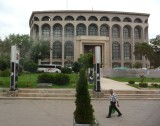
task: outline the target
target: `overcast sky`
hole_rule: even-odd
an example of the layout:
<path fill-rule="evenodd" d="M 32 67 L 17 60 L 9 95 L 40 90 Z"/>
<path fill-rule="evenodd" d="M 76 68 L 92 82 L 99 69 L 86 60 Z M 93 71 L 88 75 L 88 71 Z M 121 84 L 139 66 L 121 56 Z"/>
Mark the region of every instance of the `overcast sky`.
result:
<path fill-rule="evenodd" d="M 3 39 L 10 34 L 28 34 L 30 33 L 29 24 L 29 19 L 32 12 L 33 11 L 55 10 L 91 10 L 114 11 L 120 11 L 133 12 L 146 13 L 150 14 L 149 21 L 149 39 L 157 37 L 155 36 L 159 34 L 160 34 L 160 0 L 0 0 L 0 38 Z"/>

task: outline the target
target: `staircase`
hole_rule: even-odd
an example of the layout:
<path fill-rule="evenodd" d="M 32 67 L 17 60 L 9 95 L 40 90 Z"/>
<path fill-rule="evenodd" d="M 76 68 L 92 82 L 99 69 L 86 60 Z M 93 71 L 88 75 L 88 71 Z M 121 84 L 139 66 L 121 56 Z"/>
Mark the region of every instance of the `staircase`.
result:
<path fill-rule="evenodd" d="M 1 89 L 0 92 L 0 99 L 64 99 L 68 100 L 71 99 L 75 99 L 76 90 L 74 89 L 41 89 L 43 88 L 35 89 L 23 89 L 23 88 L 16 91 L 10 91 L 7 89 Z M 118 99 L 134 100 L 149 99 L 160 100 L 160 90 L 115 90 L 116 95 L 117 93 Z M 94 92 L 93 90 L 89 90 L 90 94 L 92 99 L 108 99 L 109 97 L 109 91 L 107 90 L 103 90 L 100 92 Z"/>

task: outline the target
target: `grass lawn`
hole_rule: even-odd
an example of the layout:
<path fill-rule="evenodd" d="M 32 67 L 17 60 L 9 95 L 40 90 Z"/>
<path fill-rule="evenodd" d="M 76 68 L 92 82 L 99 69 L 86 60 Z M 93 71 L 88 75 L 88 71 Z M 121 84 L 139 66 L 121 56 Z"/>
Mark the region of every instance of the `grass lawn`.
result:
<path fill-rule="evenodd" d="M 27 74 L 26 73 L 21 75 L 18 78 L 18 87 L 21 88 L 38 88 L 37 77 L 38 79 L 38 76 L 42 73 L 37 73 L 33 74 L 35 73 Z M 79 77 L 77 74 L 73 73 L 74 74 L 68 74 L 70 78 L 70 83 L 66 85 L 61 86 L 55 85 L 54 85 L 50 87 L 45 87 L 48 88 L 76 88 L 76 83 Z M 0 77 L 0 87 L 4 87 L 9 88 L 10 86 L 10 77 Z M 93 88 L 93 84 L 89 84 L 89 89 L 92 89 Z M 58 73 L 53 73 L 56 74 Z"/>

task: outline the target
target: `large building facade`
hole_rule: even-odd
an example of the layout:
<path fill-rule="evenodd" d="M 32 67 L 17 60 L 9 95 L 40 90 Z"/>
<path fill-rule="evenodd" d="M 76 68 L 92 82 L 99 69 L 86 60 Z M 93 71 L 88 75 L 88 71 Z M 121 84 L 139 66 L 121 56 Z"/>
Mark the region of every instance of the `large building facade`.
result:
<path fill-rule="evenodd" d="M 142 64 L 142 67 L 146 67 L 149 66 L 149 62 L 145 58 L 141 56 L 135 56 L 133 52 L 134 52 L 134 47 L 136 43 L 141 42 L 148 42 L 148 22 L 149 14 L 142 13 L 122 12 L 98 11 L 72 11 L 66 10 L 68 11 L 36 11 L 32 12 L 29 23 L 30 27 L 30 35 L 35 41 L 40 40 L 44 40 L 50 44 L 50 58 L 40 61 L 41 65 L 42 63 L 55 64 L 59 64 L 63 66 L 69 66 L 79 58 L 81 54 L 88 52 L 93 51 L 95 46 L 101 46 L 101 60 L 103 68 L 112 68 L 116 67 L 121 66 L 132 68 L 133 64 L 138 62 Z"/>

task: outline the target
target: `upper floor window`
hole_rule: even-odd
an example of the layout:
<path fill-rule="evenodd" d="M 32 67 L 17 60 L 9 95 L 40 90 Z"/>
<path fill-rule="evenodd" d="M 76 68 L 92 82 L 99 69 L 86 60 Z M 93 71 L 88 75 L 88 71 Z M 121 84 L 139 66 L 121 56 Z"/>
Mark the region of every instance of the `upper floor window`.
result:
<path fill-rule="evenodd" d="M 56 16 L 52 19 L 55 21 L 59 21 L 63 19 L 59 16 Z"/>
<path fill-rule="evenodd" d="M 124 45 L 124 60 L 131 60 L 131 44 L 129 42 L 125 42 Z"/>
<path fill-rule="evenodd" d="M 88 35 L 94 36 L 98 35 L 98 33 L 97 26 L 94 24 L 90 24 L 92 25 L 89 25 L 88 31 Z"/>
<path fill-rule="evenodd" d="M 56 36 L 62 36 L 62 26 L 60 24 L 56 24 L 55 26 L 54 24 L 53 31 L 53 35 Z"/>
<path fill-rule="evenodd" d="M 112 47 L 112 60 L 120 60 L 120 53 L 121 55 L 120 50 L 120 44 L 117 42 L 113 42 Z"/>
<path fill-rule="evenodd" d="M 50 17 L 46 16 L 45 15 L 42 19 L 42 21 L 51 21 Z"/>
<path fill-rule="evenodd" d="M 73 52 L 74 48 L 73 43 L 72 41 L 68 41 L 66 42 L 65 43 L 65 48 L 64 51 L 66 60 L 67 59 L 71 59 L 73 57 L 74 51 Z"/>
<path fill-rule="evenodd" d="M 137 18 L 133 21 L 136 23 L 142 23 L 142 20 L 139 18 Z"/>
<path fill-rule="evenodd" d="M 74 19 L 72 16 L 68 16 L 64 19 L 69 21 L 71 20 L 75 20 Z"/>
<path fill-rule="evenodd" d="M 62 58 L 62 46 L 61 42 L 57 41 L 53 43 L 53 58 Z"/>
<path fill-rule="evenodd" d="M 135 27 L 134 32 L 134 38 L 139 39 L 141 38 L 141 29 L 139 27 Z"/>
<path fill-rule="evenodd" d="M 43 25 L 42 28 L 42 35 L 45 36 L 50 36 L 50 26 L 46 24 L 47 25 Z"/>
<path fill-rule="evenodd" d="M 121 21 L 119 17 L 114 17 L 113 16 L 112 21 L 119 22 Z"/>
<path fill-rule="evenodd" d="M 100 21 L 109 21 L 109 18 L 105 16 L 101 17 Z"/>
<path fill-rule="evenodd" d="M 83 16 L 80 16 L 76 19 L 80 21 L 85 21 L 87 19 Z"/>
<path fill-rule="evenodd" d="M 100 30 L 100 35 L 103 36 L 109 36 L 109 28 L 105 25 L 101 25 Z"/>
<path fill-rule="evenodd" d="M 132 21 L 129 17 L 125 17 L 127 18 L 124 18 L 123 22 L 132 22 Z"/>
<path fill-rule="evenodd" d="M 88 20 L 91 21 L 98 21 L 97 17 L 93 16 L 91 16 L 91 18 L 90 16 Z"/>
<path fill-rule="evenodd" d="M 123 30 L 123 34 L 124 38 L 130 38 L 131 36 L 131 32 L 129 27 L 127 26 L 125 26 Z"/>
<path fill-rule="evenodd" d="M 86 26 L 83 24 L 78 24 L 77 27 L 76 31 L 77 33 L 76 32 L 77 36 L 80 35 L 86 35 Z"/>
<path fill-rule="evenodd" d="M 68 36 L 73 36 L 74 34 L 74 26 L 71 24 L 67 24 L 65 27 L 65 35 Z"/>
<path fill-rule="evenodd" d="M 115 38 L 119 38 L 120 36 L 120 28 L 117 26 L 113 26 L 112 29 L 112 37 Z"/>

